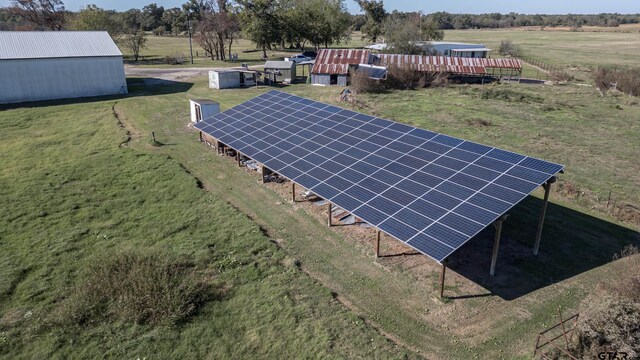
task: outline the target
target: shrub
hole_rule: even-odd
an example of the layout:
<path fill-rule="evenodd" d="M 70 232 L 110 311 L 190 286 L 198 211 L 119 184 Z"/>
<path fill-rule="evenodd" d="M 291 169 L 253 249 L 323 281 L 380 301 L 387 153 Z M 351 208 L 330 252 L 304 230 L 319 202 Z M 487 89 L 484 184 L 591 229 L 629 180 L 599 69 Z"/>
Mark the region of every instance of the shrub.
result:
<path fill-rule="evenodd" d="M 510 89 L 502 88 L 485 88 L 481 93 L 479 98 L 484 99 L 500 100 L 509 102 L 532 103 L 540 103 L 545 102 L 543 98 L 538 96 L 525 93 L 518 92 Z"/>
<path fill-rule="evenodd" d="M 597 358 L 598 354 L 608 351 L 626 352 L 629 359 L 637 358 L 640 354 L 640 275 L 636 271 L 640 265 L 639 248 L 629 245 L 613 258 L 629 257 L 624 265 L 631 272 L 618 270 L 605 284 L 583 301 L 581 305 L 580 316 L 582 320 L 579 324 L 577 330 L 578 339 L 572 351 L 581 358 Z"/>
<path fill-rule="evenodd" d="M 552 81 L 559 82 L 567 82 L 572 80 L 573 76 L 566 72 L 561 70 L 552 70 L 549 74 Z"/>
<path fill-rule="evenodd" d="M 448 74 L 439 72 L 421 72 L 408 68 L 392 66 L 388 68 L 388 74 L 387 79 L 384 84 L 386 88 L 395 89 L 413 89 L 427 87 L 446 86 L 448 83 Z"/>
<path fill-rule="evenodd" d="M 213 285 L 196 274 L 192 263 L 172 258 L 162 253 L 151 253 L 126 252 L 118 254 L 100 257 L 88 268 L 82 279 L 64 302 L 56 321 L 70 325 L 87 325 L 104 322 L 117 321 L 132 322 L 138 324 L 158 324 L 162 323 L 175 324 L 184 321 L 213 296 Z"/>
<path fill-rule="evenodd" d="M 183 64 L 184 62 L 184 55 L 185 54 L 176 52 L 172 55 L 169 55 L 164 58 L 166 64 L 174 65 Z"/>
<path fill-rule="evenodd" d="M 362 93 L 377 93 L 385 90 L 379 80 L 371 79 L 365 72 L 359 71 L 353 71 L 350 76 L 350 86 L 353 91 L 357 94 Z"/>
<path fill-rule="evenodd" d="M 599 68 L 595 73 L 594 77 L 595 85 L 600 91 L 604 92 L 611 89 L 615 89 L 632 96 L 640 96 L 640 68 L 634 68 L 621 70 L 617 70 L 604 68 Z"/>
<path fill-rule="evenodd" d="M 516 45 L 512 44 L 511 40 L 502 40 L 500 44 L 499 50 L 499 54 L 505 56 L 507 55 L 517 57 L 519 54 L 519 49 Z"/>

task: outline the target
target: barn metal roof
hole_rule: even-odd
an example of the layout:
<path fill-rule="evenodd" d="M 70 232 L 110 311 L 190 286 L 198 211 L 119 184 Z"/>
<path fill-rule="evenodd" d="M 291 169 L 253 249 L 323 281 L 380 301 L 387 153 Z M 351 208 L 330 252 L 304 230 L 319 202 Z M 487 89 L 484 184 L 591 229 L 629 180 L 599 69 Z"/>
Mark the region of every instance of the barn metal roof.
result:
<path fill-rule="evenodd" d="M 122 56 L 121 52 L 107 32 L 103 31 L 0 31 L 0 60 L 17 59 L 56 58 L 79 57 L 103 57 Z"/>
<path fill-rule="evenodd" d="M 269 68 L 270 69 L 289 69 L 295 67 L 295 62 L 289 61 L 266 61 L 264 67 L 265 69 Z"/>
<path fill-rule="evenodd" d="M 316 58 L 314 68 L 313 66 L 312 74 L 347 74 L 349 70 L 349 65 L 357 65 L 362 63 L 366 64 L 369 63 L 369 51 L 360 49 L 321 49 Z"/>
<path fill-rule="evenodd" d="M 386 54 L 378 54 L 375 61 L 383 65 L 388 66 L 407 67 L 418 71 L 433 72 L 445 72 L 461 74 L 486 74 L 486 68 L 501 68 L 522 69 L 522 63 L 517 59 L 497 59 L 477 58 L 436 56 Z"/>
<path fill-rule="evenodd" d="M 522 62 L 517 59 L 497 59 L 439 56 L 410 55 L 394 54 L 381 54 L 371 55 L 368 50 L 326 49 L 321 49 L 316 59 L 312 74 L 348 74 L 350 66 L 356 66 L 360 64 L 370 64 L 386 66 L 396 66 L 426 72 L 445 72 L 459 74 L 481 75 L 487 73 L 486 68 L 497 68 L 522 69 Z"/>

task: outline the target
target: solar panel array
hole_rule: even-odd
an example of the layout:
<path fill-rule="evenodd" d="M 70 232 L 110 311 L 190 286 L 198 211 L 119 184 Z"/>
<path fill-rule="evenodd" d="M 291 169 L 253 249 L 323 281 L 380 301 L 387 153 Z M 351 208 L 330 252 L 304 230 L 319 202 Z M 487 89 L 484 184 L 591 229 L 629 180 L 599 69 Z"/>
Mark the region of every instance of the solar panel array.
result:
<path fill-rule="evenodd" d="M 195 127 L 233 148 L 350 212 L 424 254 L 440 262 L 541 185 L 562 170 L 563 166 L 511 152 L 356 112 L 273 90 L 200 122 Z"/>

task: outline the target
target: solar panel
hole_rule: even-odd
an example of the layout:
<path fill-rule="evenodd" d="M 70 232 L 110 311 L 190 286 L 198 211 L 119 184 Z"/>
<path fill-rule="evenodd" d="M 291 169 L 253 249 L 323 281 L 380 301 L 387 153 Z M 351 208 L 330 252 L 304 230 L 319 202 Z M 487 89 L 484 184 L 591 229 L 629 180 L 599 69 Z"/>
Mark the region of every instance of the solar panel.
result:
<path fill-rule="evenodd" d="M 196 128 L 264 164 L 271 169 L 339 206 L 433 259 L 440 262 L 544 183 L 564 169 L 561 165 L 496 148 L 332 106 L 279 91 L 273 90 L 196 124 Z"/>

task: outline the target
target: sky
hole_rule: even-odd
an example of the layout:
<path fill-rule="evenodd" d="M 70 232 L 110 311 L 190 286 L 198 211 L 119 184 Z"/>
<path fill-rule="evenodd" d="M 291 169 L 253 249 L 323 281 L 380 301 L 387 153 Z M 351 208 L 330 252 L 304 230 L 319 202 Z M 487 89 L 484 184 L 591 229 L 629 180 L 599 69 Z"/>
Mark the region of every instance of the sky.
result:
<path fill-rule="evenodd" d="M 538 0 L 532 1 L 494 0 L 385 0 L 384 5 L 386 10 L 390 12 L 396 9 L 400 11 L 421 11 L 425 14 L 440 11 L 446 11 L 452 13 L 489 13 L 493 12 L 504 13 L 514 12 L 529 14 L 564 14 L 568 13 L 581 14 L 590 14 L 606 12 L 611 13 L 640 13 L 640 0 Z M 141 8 L 150 3 L 154 2 L 166 8 L 177 7 L 186 2 L 186 0 L 96 0 L 62 0 L 68 10 L 76 11 L 88 4 L 95 4 L 105 9 L 126 10 L 130 8 Z M 360 13 L 359 9 L 354 0 L 344 0 L 351 13 Z M 0 7 L 10 5 L 11 0 L 0 0 Z"/>

